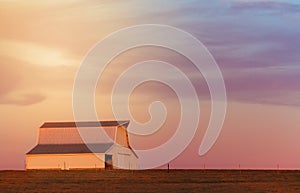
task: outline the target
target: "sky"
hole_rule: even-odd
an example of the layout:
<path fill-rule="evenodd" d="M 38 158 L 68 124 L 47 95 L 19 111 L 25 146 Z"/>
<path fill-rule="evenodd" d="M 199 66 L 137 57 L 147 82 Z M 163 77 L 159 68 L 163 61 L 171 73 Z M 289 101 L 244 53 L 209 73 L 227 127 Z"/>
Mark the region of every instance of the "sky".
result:
<path fill-rule="evenodd" d="M 199 97 L 201 112 L 199 127 L 192 142 L 180 155 L 170 162 L 172 168 L 202 168 L 204 164 L 208 168 L 237 168 L 239 164 L 244 168 L 256 168 L 263 169 L 276 168 L 279 163 L 280 168 L 300 169 L 300 146 L 298 137 L 300 133 L 300 57 L 299 53 L 300 47 L 300 0 L 248 0 L 182 1 L 166 0 L 91 1 L 75 0 L 57 1 L 42 1 L 0 0 L 0 150 L 1 154 L 0 169 L 24 169 L 24 156 L 37 142 L 38 128 L 46 121 L 73 121 L 72 102 L 73 85 L 76 73 L 88 51 L 99 41 L 111 33 L 122 28 L 140 24 L 161 24 L 170 25 L 186 31 L 200 40 L 207 48 L 216 60 L 223 75 L 227 92 L 228 107 L 222 131 L 216 143 L 208 153 L 203 156 L 198 156 L 198 150 L 209 120 L 210 108 L 209 92 L 203 76 L 194 73 L 195 69 L 189 60 L 172 51 L 160 48 L 146 47 L 133 49 L 121 54 L 112 61 L 101 79 L 95 94 L 95 102 L 98 115 L 104 120 L 114 119 L 110 104 L 110 97 L 114 81 L 122 71 L 137 62 L 152 59 L 158 59 L 172 63 L 186 73 L 191 80 Z M 156 82 L 150 82 L 141 85 L 135 89 L 130 98 L 130 110 L 137 121 L 146 122 L 150 117 L 147 106 L 157 100 L 164 102 L 168 112 L 165 123 L 159 131 L 149 136 L 130 135 L 130 140 L 134 149 L 146 149 L 158 146 L 171 137 L 178 122 L 180 110 L 175 93 L 164 85 Z M 181 79 L 177 79 L 179 86 Z"/>

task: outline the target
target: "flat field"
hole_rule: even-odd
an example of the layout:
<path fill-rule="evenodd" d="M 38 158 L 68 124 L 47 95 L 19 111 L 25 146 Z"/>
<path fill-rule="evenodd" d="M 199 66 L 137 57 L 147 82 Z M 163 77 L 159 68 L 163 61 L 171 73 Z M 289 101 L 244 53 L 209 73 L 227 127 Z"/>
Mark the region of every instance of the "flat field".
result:
<path fill-rule="evenodd" d="M 278 192 L 283 193 L 300 193 L 300 171 L 276 171 L 254 170 L 171 170 L 169 173 L 165 170 L 125 171 L 121 170 L 91 170 L 89 171 L 0 171 L 0 192 L 92 192 L 189 192 L 216 193 L 220 192 L 225 193 L 266 193 L 270 192 L 274 193 Z"/>

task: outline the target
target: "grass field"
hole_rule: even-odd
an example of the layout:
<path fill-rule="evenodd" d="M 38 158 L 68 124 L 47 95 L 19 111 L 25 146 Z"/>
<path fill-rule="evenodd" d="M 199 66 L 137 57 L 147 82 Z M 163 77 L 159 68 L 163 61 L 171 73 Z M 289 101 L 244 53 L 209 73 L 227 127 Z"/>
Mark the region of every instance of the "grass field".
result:
<path fill-rule="evenodd" d="M 92 192 L 201 192 L 205 193 L 209 192 L 214 193 L 218 192 L 227 193 L 245 193 L 249 192 L 260 193 L 269 192 L 296 193 L 300 193 L 300 171 L 263 171 L 245 170 L 241 171 L 235 170 L 172 170 L 168 173 L 164 170 L 130 171 L 117 170 L 99 171 L 91 171 L 0 171 L 0 192 Z"/>

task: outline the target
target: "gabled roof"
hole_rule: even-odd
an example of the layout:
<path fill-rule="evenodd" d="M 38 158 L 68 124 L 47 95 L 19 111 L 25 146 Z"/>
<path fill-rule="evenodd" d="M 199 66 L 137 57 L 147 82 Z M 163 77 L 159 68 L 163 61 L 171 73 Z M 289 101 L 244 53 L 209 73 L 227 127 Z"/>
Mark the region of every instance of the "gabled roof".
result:
<path fill-rule="evenodd" d="M 98 144 L 87 144 L 89 145 L 83 144 L 40 144 L 36 145 L 33 149 L 28 152 L 27 154 L 65 154 L 84 153 L 104 153 L 108 150 L 109 150 L 111 146 L 113 146 L 114 143 L 100 143 Z"/>
<path fill-rule="evenodd" d="M 121 126 L 128 127 L 129 121 L 127 120 L 124 120 L 120 121 L 97 121 L 79 122 L 46 122 L 39 128 L 66 128 L 83 127 L 112 127 Z"/>

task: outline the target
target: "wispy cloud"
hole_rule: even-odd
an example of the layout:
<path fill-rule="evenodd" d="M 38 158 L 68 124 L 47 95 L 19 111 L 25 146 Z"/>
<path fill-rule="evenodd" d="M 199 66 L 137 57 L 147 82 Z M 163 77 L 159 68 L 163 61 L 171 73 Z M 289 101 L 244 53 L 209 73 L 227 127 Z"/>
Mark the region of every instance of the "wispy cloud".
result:
<path fill-rule="evenodd" d="M 37 44 L 30 42 L 24 42 L 13 40 L 4 39 L 0 39 L 0 56 L 2 56 L 12 58 L 16 60 L 19 60 L 26 63 L 37 65 L 55 66 L 56 65 L 71 65 L 78 64 L 78 61 L 77 61 L 73 59 L 65 53 L 57 49 L 42 46 L 42 45 Z"/>
<path fill-rule="evenodd" d="M 285 14 L 296 12 L 300 12 L 300 4 L 299 4 L 292 2 L 285 1 L 265 0 L 257 1 L 253 0 L 255 1 L 237 1 L 232 5 L 232 9 L 237 10 L 247 10 L 252 11 L 250 10 L 263 11 L 267 11 L 275 13 L 287 13 Z"/>
<path fill-rule="evenodd" d="M 191 33 L 206 45 L 216 59 L 224 75 L 230 100 L 237 100 L 242 99 L 249 102 L 264 101 L 269 100 L 280 90 L 285 90 L 291 95 L 299 89 L 295 83 L 300 81 L 299 71 L 292 69 L 299 64 L 300 58 L 298 53 L 300 42 L 299 36 L 300 28 L 291 17 L 300 18 L 299 5 L 296 1 L 272 0 L 231 0 L 205 1 L 201 2 L 192 0 L 186 1 L 154 1 L 148 2 L 132 0 L 128 1 L 94 1 L 88 2 L 77 0 L 73 0 L 65 2 L 52 1 L 34 2 L 30 4 L 15 4 L 6 2 L 5 5 L 10 6 L 16 10 L 16 18 L 10 17 L 13 13 L 0 8 L 1 21 L 14 29 L 5 28 L 0 34 L 3 38 L 0 41 L 0 57 L 8 57 L 26 64 L 31 64 L 37 66 L 56 66 L 73 64 L 78 65 L 90 47 L 104 36 L 122 27 L 144 23 L 161 23 L 174 25 Z M 52 73 L 47 74 L 46 69 L 42 73 L 33 69 L 33 73 L 37 72 L 34 78 L 43 83 L 47 82 L 47 86 L 35 83 L 35 88 L 44 87 L 55 89 L 52 83 L 56 81 L 63 85 L 63 77 L 68 76 L 68 83 L 71 87 L 74 70 L 62 70 L 62 74 L 58 75 L 59 70 L 50 69 Z M 167 60 L 189 73 L 194 70 L 182 60 Z M 191 75 L 199 93 L 205 89 L 203 85 L 203 77 Z M 13 81 L 1 89 L 11 90 L 19 80 L 12 75 L 4 79 Z M 272 99 L 273 104 L 286 103 L 289 99 L 284 100 L 279 96 L 277 100 Z M 118 67 L 112 68 L 112 73 L 117 73 L 123 59 Z M 148 55 L 153 54 L 148 52 L 140 54 Z M 289 69 L 281 72 L 277 69 Z M 136 54 L 127 58 L 135 58 Z M 76 54 L 76 58 L 69 53 Z M 274 13 L 287 13 L 285 14 L 272 14 Z M 266 94 L 260 94 L 265 90 Z M 106 87 L 112 86 L 107 83 Z M 112 75 L 106 78 L 111 79 Z M 257 100 L 258 96 L 262 100 Z"/>
<path fill-rule="evenodd" d="M 19 105 L 23 106 L 36 104 L 41 102 L 45 100 L 46 98 L 47 97 L 41 94 L 35 93 L 20 94 L 16 93 L 10 93 L 10 94 L 3 96 L 0 95 L 0 104 L 8 104 Z"/>
<path fill-rule="evenodd" d="M 23 105 L 21 106 L 35 104 L 44 101 L 47 97 L 36 90 L 42 90 L 36 88 L 36 85 L 32 84 L 28 84 L 28 78 L 34 78 L 34 75 L 27 77 L 24 75 L 24 71 L 30 69 L 25 65 L 16 60 L 10 60 L 2 57 L 0 61 L 0 104 L 3 105 Z"/>
<path fill-rule="evenodd" d="M 13 58 L 1 56 L 0 63 L 0 104 L 28 105 L 30 105 L 42 102 L 47 99 L 53 97 L 57 97 L 65 96 L 66 94 L 70 95 L 72 86 L 73 78 L 75 71 L 76 67 L 72 66 L 63 66 L 51 65 L 53 66 L 31 64 L 17 59 L 18 58 Z"/>

